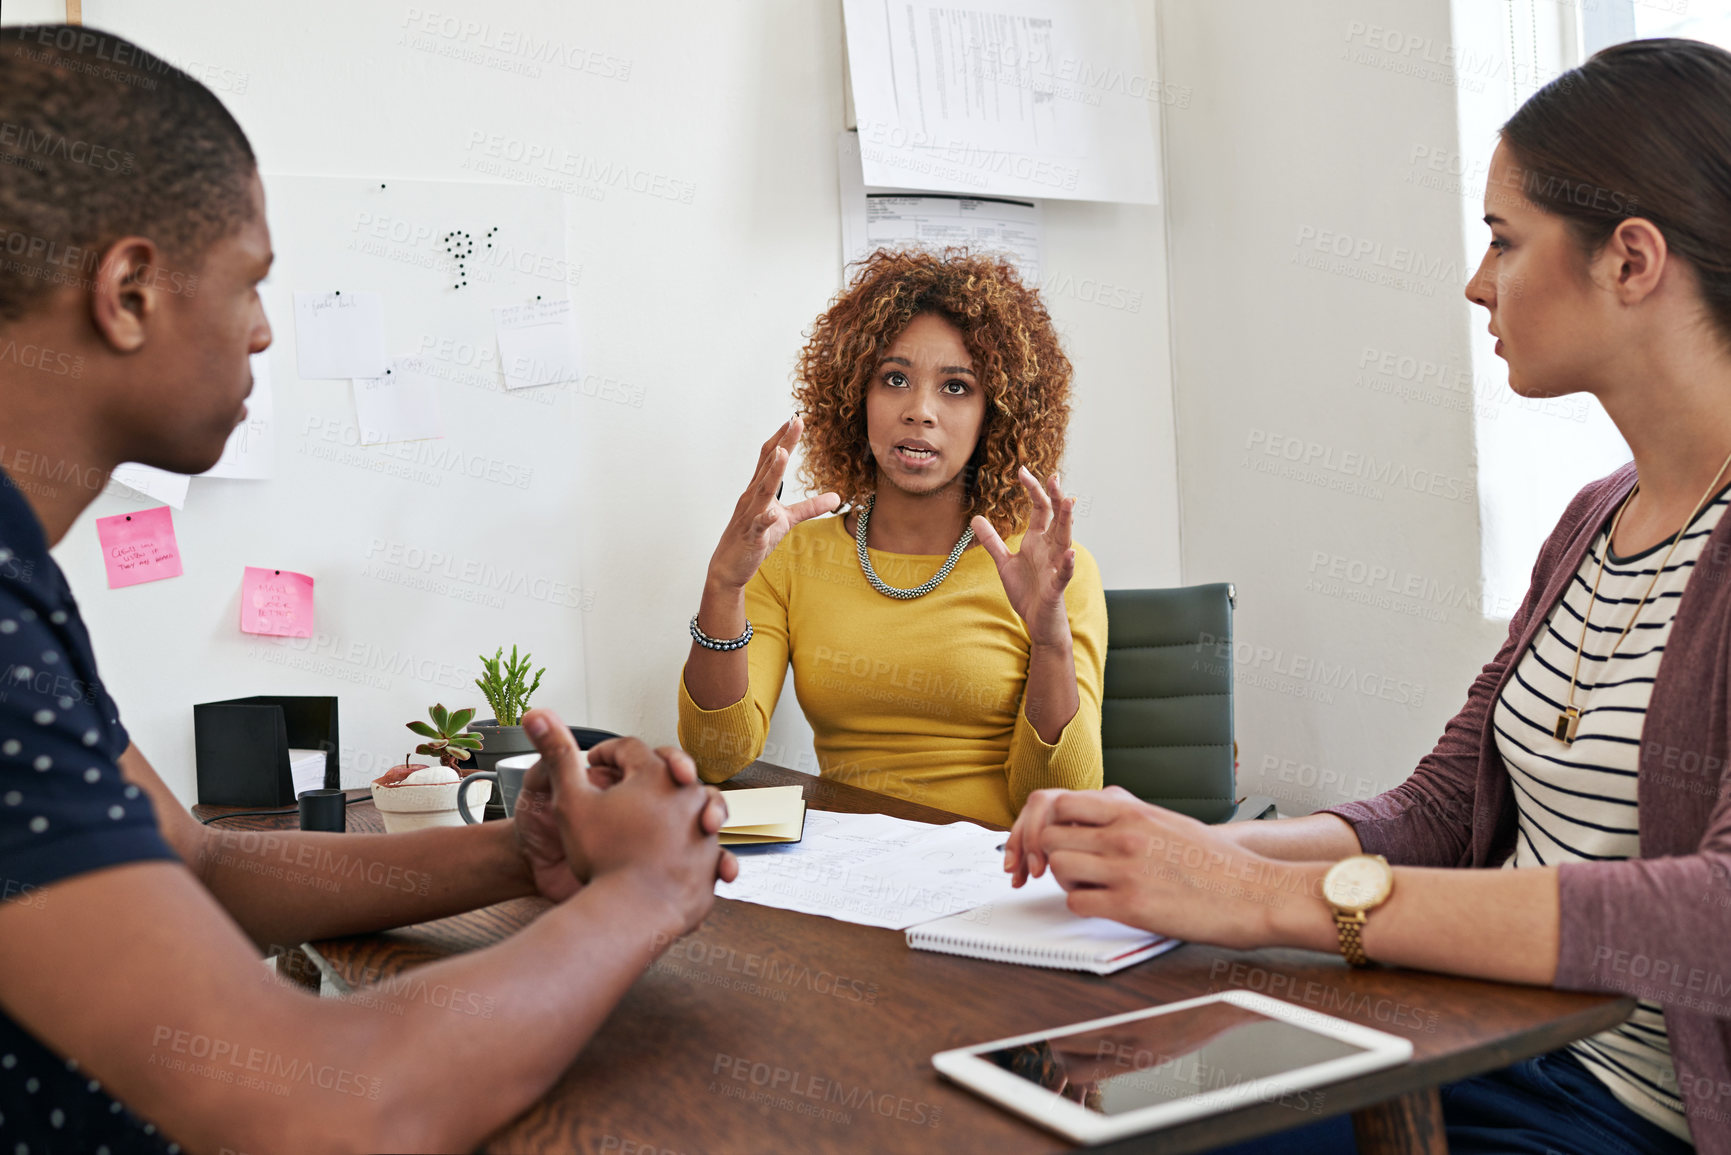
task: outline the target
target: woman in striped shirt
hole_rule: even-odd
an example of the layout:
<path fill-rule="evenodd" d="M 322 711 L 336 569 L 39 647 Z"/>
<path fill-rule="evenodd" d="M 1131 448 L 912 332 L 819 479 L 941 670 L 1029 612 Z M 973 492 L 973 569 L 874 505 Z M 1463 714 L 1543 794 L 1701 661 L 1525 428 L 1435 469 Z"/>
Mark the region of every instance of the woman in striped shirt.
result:
<path fill-rule="evenodd" d="M 1486 310 L 1514 392 L 1531 398 L 1591 392 L 1618 426 L 1635 461 L 1578 494 L 1544 548 L 1505 644 L 1474 682 L 1465 706 L 1408 781 L 1383 795 L 1298 819 L 1210 828 L 1115 792 L 1042 792 L 1030 798 L 1008 845 L 1006 867 L 1020 876 L 1052 867 L 1077 914 L 1103 915 L 1187 939 L 1235 947 L 1304 946 L 1387 963 L 1496 979 L 1635 995 L 1639 1008 L 1622 1026 L 1519 1065 L 1443 1088 L 1451 1152 L 1731 1152 L 1731 553 L 1731 187 L 1731 53 L 1691 40 L 1646 40 L 1611 47 L 1537 92 L 1503 128 L 1484 198 L 1491 245 L 1466 295 Z M 1330 866 L 1366 853 L 1394 863 L 1361 866 L 1393 888 L 1351 928 L 1320 895 Z M 1349 1131 L 1284 1136 L 1255 1150 L 1351 1150 Z M 1248 900 L 1226 902 L 1204 876 L 1227 870 Z M 1146 852 L 1160 844 L 1166 863 L 1203 864 L 1148 874 Z"/>

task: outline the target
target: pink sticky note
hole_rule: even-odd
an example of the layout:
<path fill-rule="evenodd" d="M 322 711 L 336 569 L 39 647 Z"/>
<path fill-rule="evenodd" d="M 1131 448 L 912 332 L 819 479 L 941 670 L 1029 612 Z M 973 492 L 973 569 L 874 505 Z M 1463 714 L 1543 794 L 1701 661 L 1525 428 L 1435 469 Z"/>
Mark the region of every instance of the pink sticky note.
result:
<path fill-rule="evenodd" d="M 96 526 L 110 588 L 118 588 L 180 576 L 183 571 L 173 526 L 171 510 L 165 505 L 129 514 L 116 515 L 97 519 Z"/>
<path fill-rule="evenodd" d="M 241 628 L 243 632 L 286 637 L 312 637 L 314 623 L 313 578 L 300 573 L 249 566 L 245 568 L 241 605 Z"/>

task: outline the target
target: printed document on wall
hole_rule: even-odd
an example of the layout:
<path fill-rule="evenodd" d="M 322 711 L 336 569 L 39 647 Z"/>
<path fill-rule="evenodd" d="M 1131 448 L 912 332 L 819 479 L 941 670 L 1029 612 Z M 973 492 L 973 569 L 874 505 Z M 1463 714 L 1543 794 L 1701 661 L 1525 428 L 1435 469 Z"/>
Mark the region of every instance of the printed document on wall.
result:
<path fill-rule="evenodd" d="M 866 184 L 983 195 L 1157 203 L 1160 180 L 1156 135 L 1162 87 L 1141 50 L 1141 33 L 1130 0 L 844 0 L 848 58 Z"/>
<path fill-rule="evenodd" d="M 1040 283 L 1041 207 L 1038 201 L 1023 198 L 979 197 L 866 187 L 863 180 L 857 133 L 845 130 L 838 138 L 839 185 L 841 191 L 844 265 L 861 260 L 879 248 L 942 248 L 961 245 L 978 252 L 1003 254 L 1017 267 L 1025 284 L 1036 288 Z"/>

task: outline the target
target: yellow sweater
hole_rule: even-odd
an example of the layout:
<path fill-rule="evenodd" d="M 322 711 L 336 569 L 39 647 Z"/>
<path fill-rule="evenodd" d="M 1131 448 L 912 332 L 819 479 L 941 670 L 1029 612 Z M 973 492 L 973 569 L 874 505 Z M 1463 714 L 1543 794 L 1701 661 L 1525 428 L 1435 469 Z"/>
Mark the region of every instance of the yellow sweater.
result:
<path fill-rule="evenodd" d="M 1103 784 L 1099 713 L 1108 622 L 1101 580 L 1093 556 L 1076 545 L 1076 572 L 1065 594 L 1078 677 L 1079 707 L 1054 746 L 1043 742 L 1021 709 L 1031 646 L 1024 625 L 1008 601 L 992 560 L 982 547 L 970 547 L 937 590 L 908 602 L 886 597 L 872 588 L 859 567 L 855 544 L 840 516 L 826 516 L 795 526 L 745 587 L 745 611 L 755 630 L 748 649 L 749 689 L 741 701 L 712 712 L 697 707 L 680 678 L 679 738 L 707 782 L 724 781 L 760 755 L 791 657 L 798 701 L 813 728 L 821 775 L 996 824 L 1010 825 L 1031 791 L 1046 787 L 1093 789 Z M 871 551 L 872 566 L 885 583 L 908 589 L 934 576 L 945 557 Z"/>

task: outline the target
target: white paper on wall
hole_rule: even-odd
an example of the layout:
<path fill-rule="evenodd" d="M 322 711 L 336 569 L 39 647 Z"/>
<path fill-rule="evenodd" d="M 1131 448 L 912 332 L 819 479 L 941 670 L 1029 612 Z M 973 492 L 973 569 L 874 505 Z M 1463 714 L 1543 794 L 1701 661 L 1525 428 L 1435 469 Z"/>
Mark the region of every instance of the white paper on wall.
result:
<path fill-rule="evenodd" d="M 568 297 L 493 308 L 493 312 L 501 365 L 507 388 L 514 389 L 581 380 L 578 337 L 573 303 Z"/>
<path fill-rule="evenodd" d="M 274 404 L 268 351 L 251 355 L 250 362 L 254 386 L 246 401 L 247 417 L 231 434 L 222 457 L 217 464 L 198 476 L 217 478 L 255 480 L 269 479 L 275 470 Z"/>
<path fill-rule="evenodd" d="M 379 292 L 336 290 L 327 292 L 295 291 L 294 304 L 298 374 L 302 379 L 369 378 L 383 375 L 388 365 L 382 301 Z"/>
<path fill-rule="evenodd" d="M 112 480 L 153 499 L 167 504 L 178 510 L 184 508 L 190 480 L 188 475 L 174 473 L 138 463 L 126 463 L 116 467 L 111 474 Z"/>
<path fill-rule="evenodd" d="M 866 184 L 985 195 L 1157 203 L 1160 177 L 1154 132 L 1163 89 L 1140 50 L 1141 38 L 1129 0 L 843 0 L 850 73 Z"/>
<path fill-rule="evenodd" d="M 395 358 L 386 373 L 374 378 L 356 378 L 353 383 L 360 444 L 367 445 L 445 437 L 445 433 L 439 405 L 439 384 L 429 364 L 416 358 Z"/>
<path fill-rule="evenodd" d="M 975 197 L 868 188 L 863 183 L 857 134 L 843 131 L 838 138 L 838 164 L 842 203 L 844 264 L 858 261 L 876 249 L 917 247 L 935 249 L 962 245 L 976 252 L 999 253 L 1012 260 L 1029 286 L 1040 285 L 1041 205 L 1035 200 L 996 197 Z"/>

